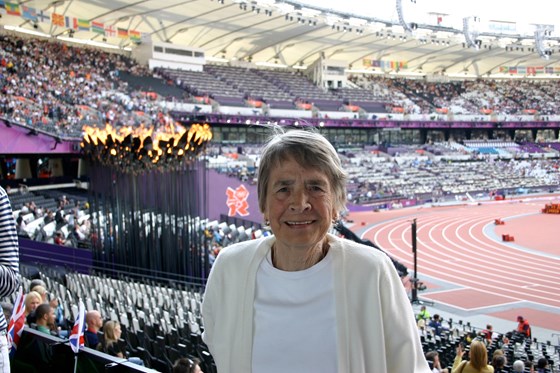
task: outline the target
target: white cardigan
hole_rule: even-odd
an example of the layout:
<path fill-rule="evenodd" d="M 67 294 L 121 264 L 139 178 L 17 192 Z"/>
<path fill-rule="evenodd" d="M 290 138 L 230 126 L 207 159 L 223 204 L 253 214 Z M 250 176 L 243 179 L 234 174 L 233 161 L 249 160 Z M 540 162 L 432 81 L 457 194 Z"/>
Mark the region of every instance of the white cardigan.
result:
<path fill-rule="evenodd" d="M 430 371 L 422 350 L 412 309 L 405 290 L 397 273 L 387 255 L 370 247 L 328 234 L 328 238 L 333 257 L 333 266 L 337 326 L 339 373 L 372 373 L 376 372 L 399 373 L 429 373 Z M 203 339 L 208 346 L 220 373 L 250 373 L 252 360 L 253 319 L 256 272 L 276 239 L 272 236 L 263 239 L 248 241 L 228 247 L 221 251 L 213 266 L 207 284 L 202 307 L 204 326 Z M 289 367 L 289 357 L 286 357 L 286 366 Z"/>

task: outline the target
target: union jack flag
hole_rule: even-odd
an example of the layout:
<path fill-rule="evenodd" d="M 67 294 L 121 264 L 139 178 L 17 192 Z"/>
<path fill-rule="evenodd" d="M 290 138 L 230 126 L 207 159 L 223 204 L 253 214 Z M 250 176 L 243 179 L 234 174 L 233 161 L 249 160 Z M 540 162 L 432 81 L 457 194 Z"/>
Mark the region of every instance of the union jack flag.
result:
<path fill-rule="evenodd" d="M 79 302 L 79 310 L 73 327 L 69 339 L 70 346 L 74 353 L 78 353 L 80 348 L 84 347 L 84 333 L 87 327 L 85 320 L 85 309 L 84 305 L 82 301 Z"/>
<path fill-rule="evenodd" d="M 8 340 L 11 349 L 13 347 L 12 351 L 16 350 L 25 324 L 25 299 L 26 295 L 23 294 L 23 288 L 20 288 L 14 304 L 12 315 L 9 322 L 8 329 Z"/>

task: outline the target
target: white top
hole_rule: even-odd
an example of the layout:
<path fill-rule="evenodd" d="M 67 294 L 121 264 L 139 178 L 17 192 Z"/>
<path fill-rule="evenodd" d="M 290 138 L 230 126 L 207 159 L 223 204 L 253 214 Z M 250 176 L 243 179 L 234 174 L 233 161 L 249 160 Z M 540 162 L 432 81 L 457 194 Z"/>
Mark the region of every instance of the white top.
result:
<path fill-rule="evenodd" d="M 329 250 L 327 257 L 331 256 L 336 322 L 331 328 L 336 328 L 338 373 L 430 373 L 422 348 L 411 306 L 404 287 L 389 257 L 379 250 L 328 234 Z M 255 335 L 255 301 L 258 270 L 276 241 L 274 235 L 262 239 L 246 241 L 224 248 L 218 256 L 212 268 L 206 287 L 202 308 L 204 331 L 202 336 L 214 358 L 219 373 L 253 373 L 252 360 Z M 291 372 L 291 356 L 283 356 L 285 372 Z"/>
<path fill-rule="evenodd" d="M 334 294 L 332 256 L 329 251 L 325 258 L 309 269 L 294 272 L 282 271 L 272 266 L 270 251 L 257 270 L 256 292 L 254 307 L 254 332 L 252 362 L 252 373 L 307 373 L 311 372 L 338 373 L 335 303 Z"/>

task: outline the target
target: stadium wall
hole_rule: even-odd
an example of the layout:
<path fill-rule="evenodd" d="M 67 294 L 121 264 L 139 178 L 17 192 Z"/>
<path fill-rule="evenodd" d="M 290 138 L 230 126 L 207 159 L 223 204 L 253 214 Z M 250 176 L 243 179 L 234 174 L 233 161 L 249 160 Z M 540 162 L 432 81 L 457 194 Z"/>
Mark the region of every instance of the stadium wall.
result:
<path fill-rule="evenodd" d="M 75 141 L 63 141 L 53 136 L 46 135 L 34 130 L 16 126 L 0 119 L 1 132 L 0 141 L 0 154 L 66 154 L 79 152 L 79 142 Z"/>

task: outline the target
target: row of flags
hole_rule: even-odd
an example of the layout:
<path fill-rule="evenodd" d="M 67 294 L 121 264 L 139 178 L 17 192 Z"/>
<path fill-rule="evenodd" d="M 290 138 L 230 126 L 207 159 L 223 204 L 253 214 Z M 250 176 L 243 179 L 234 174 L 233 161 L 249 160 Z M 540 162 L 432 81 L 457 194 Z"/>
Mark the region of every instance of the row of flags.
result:
<path fill-rule="evenodd" d="M 500 73 L 516 75 L 529 75 L 550 74 L 560 74 L 560 66 L 546 66 L 548 67 L 540 66 L 500 66 L 499 71 Z"/>
<path fill-rule="evenodd" d="M 362 62 L 364 67 L 376 67 L 386 69 L 398 70 L 403 69 L 407 69 L 409 64 L 405 61 L 390 61 L 376 60 L 364 58 Z"/>
<path fill-rule="evenodd" d="M 12 315 L 9 322 L 7 335 L 9 343 L 11 347 L 10 354 L 13 355 L 17 349 L 24 327 L 26 319 L 25 312 L 25 296 L 23 293 L 23 289 L 20 289 L 15 301 Z M 84 334 L 87 328 L 85 317 L 86 316 L 84 304 L 80 300 L 78 310 L 78 316 L 77 316 L 69 338 L 70 347 L 71 347 L 74 353 L 78 353 L 80 349 L 84 347 Z"/>
<path fill-rule="evenodd" d="M 34 22 L 50 23 L 55 26 L 69 28 L 78 31 L 88 31 L 109 37 L 129 38 L 135 42 L 140 42 L 142 36 L 141 32 L 132 29 L 120 28 L 116 28 L 111 25 L 107 25 L 101 22 L 67 16 L 57 13 L 51 13 L 31 7 L 3 0 L 0 0 L 0 11 L 9 15 L 15 16 L 19 16 L 29 21 Z"/>
<path fill-rule="evenodd" d="M 551 74 L 560 74 L 560 66 L 499 66 L 499 73 L 518 75 L 528 75 Z M 364 68 L 370 67 L 395 70 L 406 69 L 409 67 L 406 61 L 390 61 L 376 60 L 364 58 L 363 63 Z"/>

